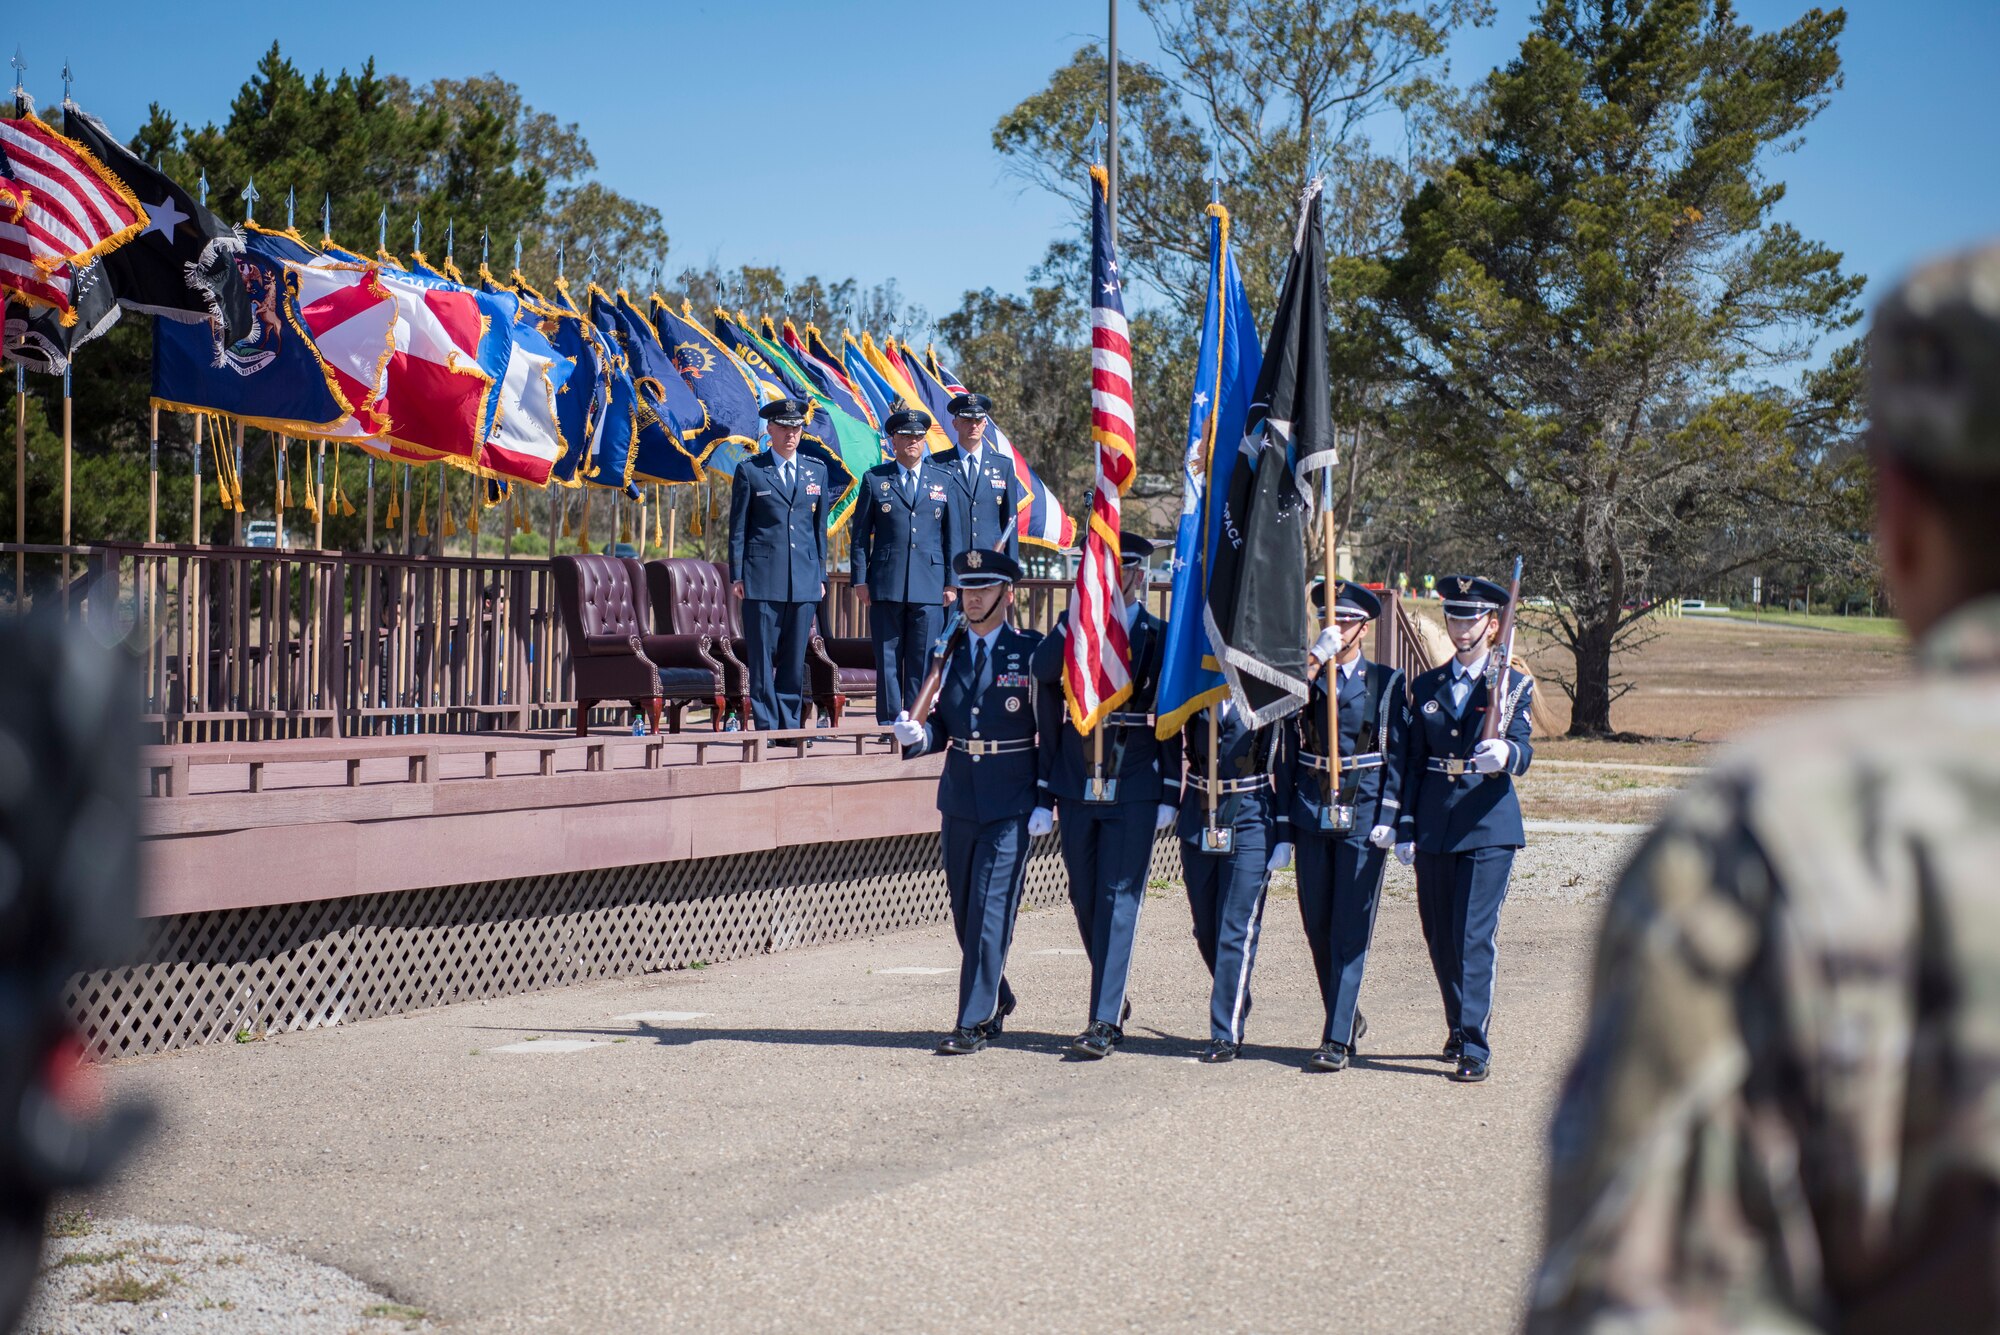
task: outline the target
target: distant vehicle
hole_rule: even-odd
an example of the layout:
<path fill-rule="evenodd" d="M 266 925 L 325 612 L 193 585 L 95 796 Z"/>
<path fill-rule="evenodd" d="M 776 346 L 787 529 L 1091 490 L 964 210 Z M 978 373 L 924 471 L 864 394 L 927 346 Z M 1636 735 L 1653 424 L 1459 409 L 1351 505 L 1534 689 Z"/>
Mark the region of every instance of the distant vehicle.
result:
<path fill-rule="evenodd" d="M 1524 606 L 1541 609 L 1555 607 L 1556 605 L 1553 599 L 1546 596 L 1535 596 L 1522 599 Z"/>
<path fill-rule="evenodd" d="M 1705 600 L 1697 598 L 1682 598 L 1680 602 L 1680 608 L 1683 612 L 1690 611 L 1704 611 L 1707 607 Z"/>
<path fill-rule="evenodd" d="M 256 520 L 246 523 L 244 527 L 244 544 L 249 547 L 275 548 L 277 544 L 277 524 L 273 521 Z"/>
<path fill-rule="evenodd" d="M 620 542 L 613 545 L 611 554 L 618 558 L 637 559 L 639 555 L 638 547 L 630 543 Z"/>

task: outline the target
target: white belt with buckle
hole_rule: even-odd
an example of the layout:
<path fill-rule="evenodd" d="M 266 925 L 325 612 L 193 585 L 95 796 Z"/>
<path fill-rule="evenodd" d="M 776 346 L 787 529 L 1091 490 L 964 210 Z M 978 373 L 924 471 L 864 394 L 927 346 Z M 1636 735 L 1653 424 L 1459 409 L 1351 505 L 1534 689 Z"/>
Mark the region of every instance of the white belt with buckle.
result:
<path fill-rule="evenodd" d="M 1261 775 L 1248 778 L 1226 779 L 1211 782 L 1199 774 L 1189 773 L 1188 783 L 1199 791 L 1206 793 L 1212 791 L 1218 794 L 1228 794 L 1269 789 L 1273 784 L 1270 775 Z"/>
<path fill-rule="evenodd" d="M 1427 759 L 1427 768 L 1432 772 L 1441 773 L 1454 778 L 1476 773 L 1471 760 L 1463 758 L 1442 758 L 1432 757 Z"/>
<path fill-rule="evenodd" d="M 1030 738 L 993 741 L 951 738 L 950 745 L 972 757 L 995 755 L 1025 751 L 1035 746 L 1035 739 Z"/>
<path fill-rule="evenodd" d="M 1111 726 L 1128 727 L 1154 727 L 1155 721 L 1152 715 L 1133 712 L 1115 712 L 1105 716 L 1103 723 Z"/>
<path fill-rule="evenodd" d="M 1341 772 L 1380 767 L 1385 763 L 1381 752 L 1342 756 L 1340 764 Z M 1328 760 L 1326 756 L 1301 750 L 1300 759 L 1307 768 L 1322 772 L 1328 769 Z"/>

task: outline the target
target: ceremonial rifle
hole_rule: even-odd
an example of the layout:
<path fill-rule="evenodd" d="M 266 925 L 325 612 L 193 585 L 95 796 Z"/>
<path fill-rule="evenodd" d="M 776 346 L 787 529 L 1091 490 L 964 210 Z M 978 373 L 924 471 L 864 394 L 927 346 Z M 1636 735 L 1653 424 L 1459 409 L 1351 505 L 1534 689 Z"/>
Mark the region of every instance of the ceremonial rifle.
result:
<path fill-rule="evenodd" d="M 1523 563 L 1522 557 L 1516 555 L 1507 602 L 1502 612 L 1498 633 L 1488 670 L 1488 690 L 1487 707 L 1481 728 L 1480 741 L 1499 739 L 1502 728 L 1502 694 L 1508 666 L 1512 661 L 1515 628 Z"/>
<path fill-rule="evenodd" d="M 931 663 L 916 699 L 910 711 L 911 721 L 924 725 L 935 705 L 950 658 L 965 631 L 965 624 L 962 612 L 954 606 L 940 635 L 934 643 Z"/>

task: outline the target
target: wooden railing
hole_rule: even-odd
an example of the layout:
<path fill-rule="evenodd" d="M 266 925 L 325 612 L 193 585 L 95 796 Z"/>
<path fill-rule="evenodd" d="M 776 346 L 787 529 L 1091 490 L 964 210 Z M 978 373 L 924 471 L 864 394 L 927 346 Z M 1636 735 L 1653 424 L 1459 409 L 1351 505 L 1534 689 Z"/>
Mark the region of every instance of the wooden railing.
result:
<path fill-rule="evenodd" d="M 570 723 L 575 708 L 567 650 L 547 559 L 471 558 L 108 542 L 67 548 L 0 546 L 0 563 L 28 559 L 39 577 L 28 581 L 35 605 L 54 604 L 88 620 L 104 640 L 130 644 L 143 666 L 144 717 L 157 740 L 171 743 L 546 728 Z M 1375 657 L 1415 672 L 1432 664 L 1400 601 L 1391 593 L 1377 631 Z M 1069 580 L 1030 579 L 1016 586 L 1016 623 L 1046 631 L 1068 604 Z M 831 577 L 820 619 L 822 634 L 865 637 L 868 622 L 843 571 Z M 1155 583 L 1148 604 L 1163 617 L 1169 610 L 1169 586 Z M 622 709 L 606 709 L 599 721 L 622 719 Z"/>

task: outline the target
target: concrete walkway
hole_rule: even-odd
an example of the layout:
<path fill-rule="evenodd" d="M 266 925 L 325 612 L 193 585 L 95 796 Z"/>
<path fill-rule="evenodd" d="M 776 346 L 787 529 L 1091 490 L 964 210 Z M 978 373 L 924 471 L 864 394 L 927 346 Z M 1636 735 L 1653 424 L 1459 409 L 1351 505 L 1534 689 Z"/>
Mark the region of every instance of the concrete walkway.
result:
<path fill-rule="evenodd" d="M 1206 1038 L 1206 988 L 1178 886 L 1157 891 L 1143 915 L 1128 1046 L 1102 1064 L 1067 1061 L 1062 1046 L 1082 1024 L 1086 965 L 1066 909 L 1025 915 L 1009 971 L 1024 1000 L 999 1046 L 969 1059 L 930 1055 L 954 1008 L 956 950 L 942 927 L 698 970 L 562 990 L 122 1063 L 110 1083 L 160 1103 L 168 1130 L 98 1208 L 151 1221 L 225 1229 L 330 1264 L 462 1331 L 1228 1330 L 1501 1331 L 1514 1326 L 1535 1250 L 1544 1129 L 1563 1064 L 1579 1036 L 1598 895 L 1630 839 L 1579 833 L 1541 838 L 1524 854 L 1503 923 L 1494 1078 L 1473 1088 L 1444 1081 L 1442 1022 L 1405 870 L 1393 866 L 1363 1001 L 1372 1025 L 1360 1067 L 1335 1076 L 1302 1074 L 1298 1060 L 1319 1038 L 1321 1009 L 1291 895 L 1271 899 L 1245 1059 L 1215 1068 L 1191 1060 Z"/>

